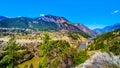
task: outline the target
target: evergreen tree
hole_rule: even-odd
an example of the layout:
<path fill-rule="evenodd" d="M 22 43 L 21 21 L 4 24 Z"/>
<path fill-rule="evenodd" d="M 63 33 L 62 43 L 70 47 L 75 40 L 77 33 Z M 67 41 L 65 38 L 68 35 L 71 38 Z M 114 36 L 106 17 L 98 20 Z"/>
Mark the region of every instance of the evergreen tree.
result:
<path fill-rule="evenodd" d="M 3 68 L 5 67 L 8 68 L 15 68 L 15 64 L 17 60 L 21 57 L 23 57 L 19 55 L 19 58 L 17 55 L 20 53 L 16 52 L 21 49 L 21 45 L 20 47 L 17 43 L 16 45 L 15 37 L 13 35 L 10 40 L 8 42 L 5 48 L 4 47 L 4 52 L 5 50 L 7 54 L 4 56 L 2 60 L 0 60 L 0 64 L 3 64 L 0 66 L 3 66 Z"/>

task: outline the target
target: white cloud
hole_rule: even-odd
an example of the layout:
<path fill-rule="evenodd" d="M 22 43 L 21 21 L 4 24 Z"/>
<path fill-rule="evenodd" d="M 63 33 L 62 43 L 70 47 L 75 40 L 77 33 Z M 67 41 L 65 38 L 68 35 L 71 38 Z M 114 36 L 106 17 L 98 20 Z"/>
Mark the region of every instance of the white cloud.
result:
<path fill-rule="evenodd" d="M 40 14 L 40 16 L 45 16 L 45 14 Z"/>
<path fill-rule="evenodd" d="M 120 12 L 119 10 L 116 10 L 111 13 L 114 14 L 115 14 Z"/>

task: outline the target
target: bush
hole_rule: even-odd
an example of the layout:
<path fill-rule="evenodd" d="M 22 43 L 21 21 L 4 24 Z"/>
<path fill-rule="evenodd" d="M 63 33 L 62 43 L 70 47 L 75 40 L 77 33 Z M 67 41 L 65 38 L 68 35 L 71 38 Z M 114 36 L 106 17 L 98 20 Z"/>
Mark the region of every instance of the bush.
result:
<path fill-rule="evenodd" d="M 87 57 L 87 54 L 85 50 L 80 50 L 82 51 L 76 52 L 72 55 L 74 55 L 74 66 L 78 65 L 86 61 Z"/>

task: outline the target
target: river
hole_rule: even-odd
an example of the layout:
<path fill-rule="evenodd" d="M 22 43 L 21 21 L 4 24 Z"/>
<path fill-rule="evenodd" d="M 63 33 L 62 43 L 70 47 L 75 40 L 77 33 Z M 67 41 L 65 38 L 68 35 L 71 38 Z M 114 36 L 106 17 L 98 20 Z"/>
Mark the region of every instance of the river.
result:
<path fill-rule="evenodd" d="M 87 44 L 94 38 L 88 38 L 90 39 L 86 40 L 86 42 L 80 45 L 78 48 L 79 51 L 85 48 L 86 48 Z"/>

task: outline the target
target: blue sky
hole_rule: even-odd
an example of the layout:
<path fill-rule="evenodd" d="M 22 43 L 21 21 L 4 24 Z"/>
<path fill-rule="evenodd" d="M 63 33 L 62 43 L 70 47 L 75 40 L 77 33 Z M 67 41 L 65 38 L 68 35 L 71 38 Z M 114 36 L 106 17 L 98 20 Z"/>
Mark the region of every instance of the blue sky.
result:
<path fill-rule="evenodd" d="M 0 15 L 3 16 L 15 17 L 19 16 L 32 17 L 37 17 L 41 15 L 39 14 L 50 14 L 60 16 L 66 17 L 68 20 L 74 23 L 81 23 L 93 29 L 94 28 L 101 28 L 105 26 L 110 25 L 117 23 L 120 23 L 120 0 L 1 0 L 0 3 Z"/>

